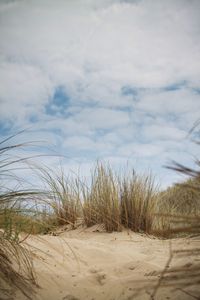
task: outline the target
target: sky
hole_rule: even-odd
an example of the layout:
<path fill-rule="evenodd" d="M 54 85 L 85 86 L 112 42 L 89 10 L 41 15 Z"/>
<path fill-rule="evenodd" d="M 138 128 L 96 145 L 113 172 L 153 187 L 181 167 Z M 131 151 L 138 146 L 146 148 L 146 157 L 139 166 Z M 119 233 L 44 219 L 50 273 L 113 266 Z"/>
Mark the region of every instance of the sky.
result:
<path fill-rule="evenodd" d="M 141 173 L 152 171 L 161 185 L 165 187 L 179 180 L 180 175 L 163 167 L 173 160 L 190 165 L 199 152 L 199 146 L 188 137 L 188 132 L 200 117 L 200 0 L 194 0 L 71 0 L 0 0 L 0 141 L 12 134 L 25 129 L 24 133 L 16 137 L 18 142 L 36 141 L 37 147 L 26 151 L 31 155 L 43 155 L 38 160 L 54 168 L 58 165 L 58 156 L 62 156 L 62 163 L 67 173 L 81 171 L 86 176 L 96 160 L 109 161 L 114 168 L 130 167 Z"/>

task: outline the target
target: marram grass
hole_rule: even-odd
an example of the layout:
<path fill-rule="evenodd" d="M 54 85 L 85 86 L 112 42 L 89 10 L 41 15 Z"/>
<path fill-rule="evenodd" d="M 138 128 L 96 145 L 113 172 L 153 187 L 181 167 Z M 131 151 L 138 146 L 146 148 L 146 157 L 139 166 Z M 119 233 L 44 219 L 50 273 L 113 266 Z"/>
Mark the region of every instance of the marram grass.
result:
<path fill-rule="evenodd" d="M 91 176 L 91 185 L 88 189 L 83 185 L 83 211 L 84 221 L 87 227 L 96 224 L 103 224 L 108 232 L 121 230 L 120 214 L 119 197 L 119 187 L 117 179 L 114 175 L 110 167 L 108 165 L 107 167 L 99 163 L 98 163 L 94 171 Z"/>
<path fill-rule="evenodd" d="M 31 294 L 34 295 L 34 286 L 36 286 L 36 282 L 30 253 L 20 242 L 19 236 L 24 218 L 22 217 L 24 208 L 23 205 L 28 198 L 30 200 L 39 195 L 38 191 L 29 190 L 21 188 L 22 180 L 13 174 L 16 164 L 18 168 L 20 163 L 25 162 L 26 159 L 16 157 L 11 153 L 16 149 L 24 146 L 26 144 L 5 145 L 12 137 L 0 142 L 0 295 L 0 299 L 13 299 L 16 291 L 20 292 L 27 298 L 31 299 Z M 15 187 L 13 188 L 5 186 L 5 182 L 9 180 L 15 182 Z"/>
<path fill-rule="evenodd" d="M 181 225 L 180 232 L 188 231 L 191 224 L 191 219 L 194 215 L 199 217 L 200 213 L 200 207 L 198 204 L 198 192 L 185 188 L 185 182 L 181 185 L 172 187 L 163 192 L 159 192 L 158 188 L 154 185 L 154 179 L 151 174 L 143 175 L 138 175 L 134 172 L 130 175 L 121 176 L 112 170 L 109 164 L 105 164 L 98 162 L 91 173 L 90 184 L 85 183 L 82 179 L 78 177 L 74 179 L 66 178 L 62 170 L 59 175 L 48 169 L 42 170 L 42 177 L 49 189 L 48 193 L 49 197 L 46 201 L 52 210 L 52 214 L 58 226 L 62 225 L 71 224 L 71 228 L 76 228 L 77 223 L 82 219 L 82 224 L 88 227 L 98 224 L 103 225 L 107 232 L 120 231 L 124 228 L 137 232 L 143 232 L 149 234 L 153 234 L 165 237 L 169 237 L 172 232 L 178 232 L 177 222 Z"/>
<path fill-rule="evenodd" d="M 98 162 L 91 173 L 90 184 L 85 183 L 81 178 L 70 179 L 69 177 L 66 177 L 62 169 L 59 174 L 54 172 L 48 168 L 40 170 L 42 179 L 45 184 L 48 191 L 46 200 L 46 204 L 51 207 L 52 213 L 56 220 L 58 225 L 72 224 L 72 228 L 76 228 L 76 222 L 82 218 L 83 224 L 87 227 L 98 224 L 103 224 L 106 231 L 110 232 L 115 231 L 121 231 L 124 227 L 134 231 L 150 233 L 154 222 L 154 216 L 158 199 L 158 193 L 155 187 L 152 175 L 140 176 L 135 174 L 131 176 L 121 176 L 112 170 L 109 164 L 104 164 Z"/>

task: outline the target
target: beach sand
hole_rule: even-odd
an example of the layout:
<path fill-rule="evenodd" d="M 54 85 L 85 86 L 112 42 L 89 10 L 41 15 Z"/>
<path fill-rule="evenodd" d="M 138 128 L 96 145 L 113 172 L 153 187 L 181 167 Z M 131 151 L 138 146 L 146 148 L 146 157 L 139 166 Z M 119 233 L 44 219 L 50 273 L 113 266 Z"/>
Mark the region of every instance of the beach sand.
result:
<path fill-rule="evenodd" d="M 200 251 L 194 250 L 200 247 L 200 240 L 196 238 L 182 238 L 170 240 L 163 240 L 143 235 L 128 231 L 109 233 L 104 232 L 95 227 L 87 229 L 79 229 L 67 231 L 62 230 L 55 235 L 31 236 L 24 243 L 29 246 L 31 250 L 38 283 L 40 288 L 36 290 L 36 294 L 32 299 L 43 300 L 107 300 L 156 299 L 160 300 L 169 299 L 183 300 L 190 299 L 200 299 L 200 271 L 198 268 L 200 264 Z M 180 253 L 174 253 L 170 262 L 170 251 L 182 250 Z M 15 299 L 25 299 L 23 295 L 17 293 Z M 173 268 L 177 269 L 180 265 L 183 268 L 181 272 L 178 269 L 173 271 Z M 164 269 L 167 271 L 163 274 Z"/>

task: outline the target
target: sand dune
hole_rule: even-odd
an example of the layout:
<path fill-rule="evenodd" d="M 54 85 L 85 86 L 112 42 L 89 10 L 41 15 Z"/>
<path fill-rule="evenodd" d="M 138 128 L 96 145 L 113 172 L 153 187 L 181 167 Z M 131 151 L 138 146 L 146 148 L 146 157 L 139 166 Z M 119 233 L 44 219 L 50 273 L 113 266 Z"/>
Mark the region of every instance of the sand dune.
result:
<path fill-rule="evenodd" d="M 191 269 L 199 266 L 200 259 L 199 252 L 189 256 L 186 250 L 200 247 L 200 240 L 196 239 L 175 239 L 171 242 L 173 250 L 185 250 L 184 255 L 175 254 L 169 266 L 166 265 L 170 255 L 169 240 L 160 240 L 131 232 L 111 233 L 99 232 L 94 227 L 86 230 L 80 229 L 69 231 L 61 232 L 56 236 L 47 235 L 45 236 L 30 236 L 26 242 L 27 245 L 31 246 L 38 283 L 40 287 L 33 298 L 39 300 L 49 300 L 53 299 L 68 300 L 101 300 L 105 299 L 109 300 L 148 299 L 200 299 L 200 293 L 198 290 L 198 285 L 195 281 L 200 273 L 198 270 L 194 271 Z M 164 277 L 171 275 L 169 271 L 178 266 L 184 266 L 184 272 L 171 272 L 174 277 L 170 279 L 162 279 L 162 272 L 165 267 L 169 274 Z M 162 281 L 153 298 L 151 295 L 155 290 L 155 286 L 158 285 L 159 280 Z M 192 278 L 181 274 L 197 274 Z M 15 299 L 23 299 L 23 295 L 17 294 Z M 192 280 L 194 285 L 187 286 Z"/>

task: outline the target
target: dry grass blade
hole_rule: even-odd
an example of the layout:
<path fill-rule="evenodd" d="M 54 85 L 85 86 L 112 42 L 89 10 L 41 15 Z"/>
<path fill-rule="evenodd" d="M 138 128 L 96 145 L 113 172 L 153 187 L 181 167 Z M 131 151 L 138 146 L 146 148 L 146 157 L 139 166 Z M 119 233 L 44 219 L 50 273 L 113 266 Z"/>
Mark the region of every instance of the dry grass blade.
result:
<path fill-rule="evenodd" d="M 33 271 L 33 267 L 29 251 L 27 250 L 19 244 L 13 241 L 5 239 L 2 234 L 0 237 L 0 242 L 1 246 L 0 251 L 0 282 L 2 299 L 12 298 L 15 294 L 16 290 L 20 291 L 21 293 L 29 299 L 33 299 L 32 298 L 31 294 L 34 295 L 34 287 L 36 284 L 35 277 Z"/>
<path fill-rule="evenodd" d="M 154 218 L 153 216 L 155 212 L 157 198 L 157 194 L 154 188 L 154 183 L 152 177 L 149 175 L 142 177 L 136 176 L 134 173 L 132 179 L 124 178 L 124 179 L 121 185 L 121 197 L 120 201 L 121 207 L 121 221 L 124 226 L 133 230 L 137 232 L 144 231 L 142 232 L 150 233 L 152 230 Z"/>
<path fill-rule="evenodd" d="M 89 226 L 96 224 L 104 224 L 106 231 L 121 231 L 124 226 L 134 231 L 150 233 L 151 232 L 154 220 L 153 214 L 155 213 L 155 207 L 157 199 L 157 194 L 154 188 L 152 176 L 140 177 L 134 174 L 132 178 L 124 177 L 121 179 L 119 176 L 115 175 L 109 165 L 108 166 L 98 163 L 92 175 L 91 185 L 89 189 L 83 185 L 82 189 L 83 201 L 83 212 L 85 224 Z"/>
<path fill-rule="evenodd" d="M 1 299 L 13 299 L 16 291 L 21 292 L 26 298 L 31 299 L 30 295 L 34 293 L 34 287 L 36 284 L 33 268 L 30 252 L 21 244 L 19 242 L 19 233 L 23 218 L 23 208 L 24 201 L 30 201 L 40 194 L 38 191 L 34 191 L 31 189 L 23 189 L 15 188 L 21 186 L 22 180 L 13 174 L 11 171 L 15 165 L 27 161 L 27 158 L 21 158 L 10 155 L 10 151 L 27 145 L 22 143 L 22 144 L 7 145 L 5 143 L 17 135 L 14 135 L 0 142 L 1 147 L 0 151 L 0 228 L 0 285 Z M 12 183 L 16 186 L 12 189 L 5 186 L 5 178 L 9 178 Z"/>
<path fill-rule="evenodd" d="M 174 225 L 168 229 L 168 234 L 176 233 L 180 235 L 183 232 L 189 234 L 194 233 L 199 239 L 200 231 L 200 171 L 183 165 L 176 162 L 172 162 L 172 165 L 166 167 L 180 173 L 190 176 L 190 179 L 185 183 L 180 185 L 180 184 L 168 190 L 164 197 L 168 197 L 168 202 L 172 202 L 169 200 L 176 201 L 176 204 L 173 203 L 174 209 L 173 213 L 162 214 L 158 217 L 166 218 L 168 223 Z M 160 287 L 173 287 L 180 290 L 186 294 L 191 298 L 196 299 L 200 299 L 200 294 L 199 289 L 195 291 L 196 287 L 200 286 L 200 265 L 199 260 L 193 258 L 200 255 L 200 248 L 193 248 L 189 250 L 170 251 L 169 262 L 177 256 L 190 257 L 190 263 L 171 268 L 164 268 L 162 277 L 164 278 L 162 285 L 159 280 L 154 290 L 152 296 L 154 297 Z M 193 293 L 189 292 L 184 289 L 191 286 L 194 290 Z M 199 120 L 191 130 L 190 135 L 199 124 Z M 196 159 L 196 165 L 200 168 L 200 161 Z M 167 232 L 161 231 L 162 236 Z"/>
<path fill-rule="evenodd" d="M 74 181 L 66 178 L 61 167 L 61 171 L 60 174 L 57 174 L 48 168 L 40 168 L 40 176 L 43 181 L 47 187 L 48 193 L 47 199 L 45 199 L 46 204 L 51 207 L 54 214 L 55 219 L 57 223 L 57 225 L 61 225 L 70 224 L 74 227 L 78 218 L 80 217 L 80 210 L 81 206 L 80 201 L 78 189 L 76 189 L 76 185 Z"/>
<path fill-rule="evenodd" d="M 120 215 L 119 198 L 119 188 L 117 180 L 109 166 L 106 167 L 102 164 L 98 163 L 92 175 L 91 184 L 89 189 L 82 186 L 83 204 L 83 209 L 84 221 L 87 226 L 90 226 L 96 224 L 104 224 L 105 230 L 109 232 L 114 231 L 120 231 L 121 229 Z"/>

